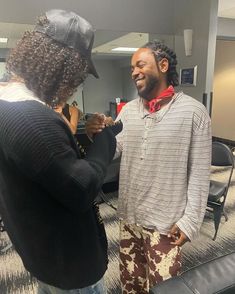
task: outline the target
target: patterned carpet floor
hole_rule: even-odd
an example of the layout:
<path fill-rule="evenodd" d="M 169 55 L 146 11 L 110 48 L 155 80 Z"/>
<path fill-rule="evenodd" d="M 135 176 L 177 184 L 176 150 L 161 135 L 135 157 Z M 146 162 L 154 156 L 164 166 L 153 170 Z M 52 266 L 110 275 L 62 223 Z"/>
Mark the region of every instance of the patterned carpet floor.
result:
<path fill-rule="evenodd" d="M 226 211 L 228 214 L 229 219 L 226 223 L 224 219 L 222 219 L 216 241 L 212 240 L 214 232 L 213 220 L 211 215 L 207 213 L 202 226 L 199 238 L 190 243 L 185 244 L 183 248 L 183 270 L 186 270 L 194 266 L 216 257 L 230 252 L 235 251 L 235 173 L 234 173 L 226 202 Z M 36 284 L 34 280 L 31 280 L 30 275 L 25 271 L 20 259 L 12 247 L 11 249 L 0 253 L 0 294 L 36 294 Z M 118 221 L 116 215 L 116 211 L 105 203 L 100 205 L 102 215 L 104 219 L 109 242 L 109 266 L 105 276 L 106 285 L 108 289 L 108 294 L 121 294 L 120 290 L 118 268 Z M 227 175 L 226 169 L 222 168 L 220 169 L 212 170 L 212 177 L 217 180 L 224 181 Z M 6 233 L 0 233 L 0 250 L 10 243 Z M 117 192 L 106 194 L 106 197 L 113 206 L 117 206 Z"/>

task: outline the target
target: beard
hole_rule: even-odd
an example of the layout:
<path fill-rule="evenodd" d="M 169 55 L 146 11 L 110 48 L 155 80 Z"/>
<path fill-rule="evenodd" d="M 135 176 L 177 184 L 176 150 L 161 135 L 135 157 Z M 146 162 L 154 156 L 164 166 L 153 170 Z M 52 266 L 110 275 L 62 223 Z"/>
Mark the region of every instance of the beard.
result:
<path fill-rule="evenodd" d="M 157 77 L 152 75 L 149 75 L 146 79 L 146 83 L 144 88 L 142 90 L 141 88 L 139 89 L 137 88 L 138 93 L 140 97 L 144 99 L 149 101 L 153 98 L 151 94 L 152 92 L 156 87 L 156 86 L 159 82 Z"/>

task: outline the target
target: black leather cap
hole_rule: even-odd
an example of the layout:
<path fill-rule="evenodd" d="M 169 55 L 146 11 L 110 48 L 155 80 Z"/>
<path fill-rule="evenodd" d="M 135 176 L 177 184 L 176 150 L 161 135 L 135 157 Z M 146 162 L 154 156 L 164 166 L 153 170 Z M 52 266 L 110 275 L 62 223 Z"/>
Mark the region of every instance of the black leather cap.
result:
<path fill-rule="evenodd" d="M 79 51 L 83 56 L 87 59 L 89 67 L 89 73 L 94 75 L 97 79 L 99 77 L 93 63 L 91 59 L 91 53 L 94 40 L 94 31 L 90 23 L 75 13 L 62 10 L 58 9 L 48 10 L 45 14 L 48 20 L 48 23 L 41 25 L 36 25 L 34 31 L 36 31 L 45 34 L 51 38 L 69 47 Z"/>

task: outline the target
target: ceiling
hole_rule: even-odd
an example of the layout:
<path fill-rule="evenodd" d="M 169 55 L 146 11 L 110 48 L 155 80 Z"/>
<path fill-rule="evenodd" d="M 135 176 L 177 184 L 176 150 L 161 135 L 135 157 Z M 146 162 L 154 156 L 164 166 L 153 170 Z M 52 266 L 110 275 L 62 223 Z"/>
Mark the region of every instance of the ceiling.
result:
<path fill-rule="evenodd" d="M 119 32 L 103 30 L 99 30 L 95 32 L 95 43 L 93 47 L 93 53 L 98 60 L 102 55 L 102 58 L 109 59 L 109 58 L 116 59 L 127 56 L 131 54 L 118 52 L 116 53 L 110 50 L 116 47 L 139 47 L 145 43 L 149 40 L 149 34 L 145 33 L 133 33 Z M 0 48 L 11 48 L 15 46 L 17 40 L 22 36 L 22 32 L 28 30 L 32 30 L 33 25 L 0 22 L 0 37 L 4 37 L 8 38 L 8 43 L 0 43 Z M 218 17 L 235 18 L 235 0 L 219 0 Z M 160 35 L 155 35 L 154 38 L 166 40 L 172 36 Z"/>

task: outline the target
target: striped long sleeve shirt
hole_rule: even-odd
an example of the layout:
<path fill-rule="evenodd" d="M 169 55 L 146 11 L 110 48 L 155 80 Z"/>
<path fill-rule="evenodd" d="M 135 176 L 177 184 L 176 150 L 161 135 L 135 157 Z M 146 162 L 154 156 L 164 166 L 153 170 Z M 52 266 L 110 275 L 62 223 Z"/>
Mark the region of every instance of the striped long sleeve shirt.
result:
<path fill-rule="evenodd" d="M 211 159 L 211 123 L 206 108 L 199 102 L 181 92 L 175 94 L 171 102 L 159 111 L 151 114 L 145 109 L 141 98 L 134 99 L 124 107 L 117 119 L 121 119 L 123 123 L 123 130 L 117 137 L 118 146 L 116 152 L 122 154 L 120 172 L 118 216 L 129 224 L 137 224 L 149 228 L 153 228 L 164 234 L 168 233 L 174 223 L 192 240 L 198 234 L 204 215 L 208 196 Z"/>

